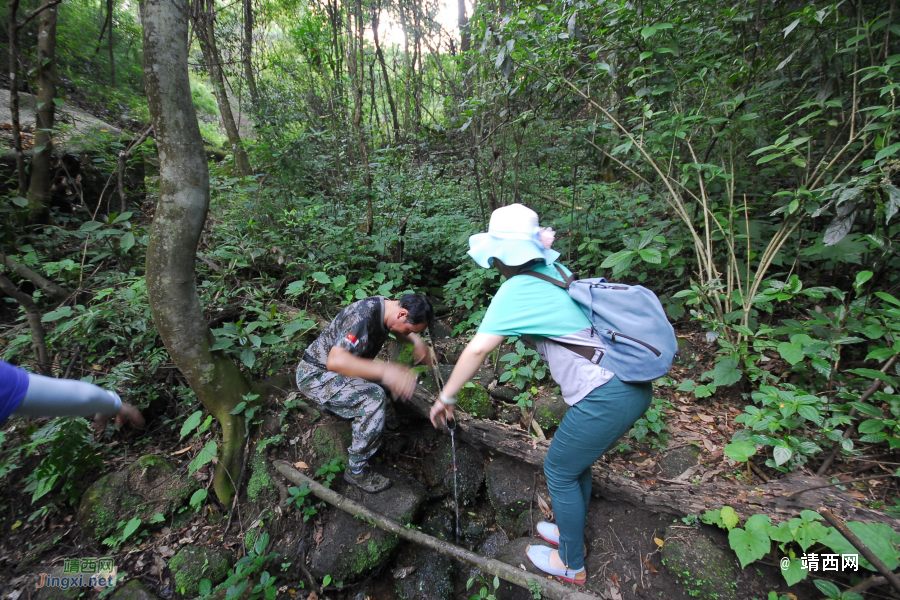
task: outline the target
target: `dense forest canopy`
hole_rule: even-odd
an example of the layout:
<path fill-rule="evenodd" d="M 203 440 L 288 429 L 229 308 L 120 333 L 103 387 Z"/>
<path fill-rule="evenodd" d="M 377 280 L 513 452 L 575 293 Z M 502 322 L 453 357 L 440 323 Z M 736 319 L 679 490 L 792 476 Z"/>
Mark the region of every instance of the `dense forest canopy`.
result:
<path fill-rule="evenodd" d="M 656 292 L 684 344 L 681 367 L 656 382 L 655 404 L 620 443 L 618 452 L 664 453 L 678 430 L 675 400 L 733 412 L 726 438 L 703 451 L 725 462 L 712 481 L 744 484 L 815 473 L 828 483 L 860 477 L 859 504 L 892 518 L 900 516 L 897 451 L 900 446 L 900 252 L 900 182 L 892 180 L 900 168 L 900 14 L 893 0 L 681 2 L 619 0 L 555 2 L 404 0 L 258 0 L 222 1 L 12 0 L 3 19 L 0 59 L 6 59 L 0 238 L 0 358 L 36 373 L 81 379 L 115 390 L 147 415 L 147 430 L 91 432 L 85 419 L 6 422 L 0 432 L 0 503 L 10 509 L 0 520 L 7 532 L 24 522 L 36 532 L 73 514 L 88 484 L 121 455 L 191 444 L 189 472 L 209 472 L 208 494 L 190 504 L 214 503 L 227 514 L 243 501 L 249 448 L 291 450 L 290 433 L 263 422 L 298 406 L 272 400 L 272 386 L 283 386 L 320 326 L 353 300 L 415 292 L 427 294 L 454 340 L 438 353 L 448 363 L 477 328 L 502 277 L 467 258 L 468 236 L 486 230 L 492 210 L 518 202 L 530 206 L 554 230 L 562 261 L 582 276 L 643 285 Z M 489 364 L 530 433 L 537 398 L 557 390 L 536 353 L 511 339 Z M 148 515 L 97 540 L 116 550 L 155 526 Z M 742 566 L 768 553 L 758 555 L 737 549 Z M 266 553 L 250 543 L 248 557 Z M 725 526 L 719 513 L 704 519 Z"/>

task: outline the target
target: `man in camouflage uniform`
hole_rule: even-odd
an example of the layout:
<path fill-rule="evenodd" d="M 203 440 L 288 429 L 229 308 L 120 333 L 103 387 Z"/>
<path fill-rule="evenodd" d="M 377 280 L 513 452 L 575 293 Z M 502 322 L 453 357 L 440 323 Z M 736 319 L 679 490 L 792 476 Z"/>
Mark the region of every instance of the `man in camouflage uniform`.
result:
<path fill-rule="evenodd" d="M 297 382 L 300 392 L 323 408 L 344 418 L 352 419 L 352 443 L 348 449 L 349 463 L 343 478 L 368 492 L 378 492 L 391 486 L 390 480 L 366 467 L 367 461 L 379 449 L 385 418 L 385 392 L 377 382 L 388 388 L 394 398 L 408 399 L 414 391 L 415 375 L 403 365 L 373 361 L 391 332 L 398 340 L 413 343 L 416 362 L 434 361 L 433 353 L 417 334 L 423 332 L 433 318 L 433 310 L 427 299 L 419 294 L 406 294 L 398 300 L 390 300 L 380 296 L 363 299 L 344 308 L 317 339 L 306 349 L 297 369 Z"/>

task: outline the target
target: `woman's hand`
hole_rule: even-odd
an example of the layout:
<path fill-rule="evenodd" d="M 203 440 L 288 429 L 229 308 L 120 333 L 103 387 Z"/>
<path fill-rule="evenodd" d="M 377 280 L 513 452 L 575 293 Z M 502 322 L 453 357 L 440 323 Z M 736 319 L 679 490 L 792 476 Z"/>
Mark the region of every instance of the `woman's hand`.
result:
<path fill-rule="evenodd" d="M 440 421 L 446 427 L 448 421 L 454 418 L 455 405 L 446 405 L 438 398 L 433 405 L 430 412 L 430 420 L 435 428 L 439 428 L 438 421 Z"/>
<path fill-rule="evenodd" d="M 115 426 L 120 427 L 127 422 L 138 428 L 143 428 L 145 423 L 144 419 L 139 410 L 128 403 L 122 402 L 118 412 L 114 415 L 107 415 L 97 414 L 93 421 L 94 428 L 97 435 L 101 434 L 105 429 L 110 419 L 115 416 Z"/>

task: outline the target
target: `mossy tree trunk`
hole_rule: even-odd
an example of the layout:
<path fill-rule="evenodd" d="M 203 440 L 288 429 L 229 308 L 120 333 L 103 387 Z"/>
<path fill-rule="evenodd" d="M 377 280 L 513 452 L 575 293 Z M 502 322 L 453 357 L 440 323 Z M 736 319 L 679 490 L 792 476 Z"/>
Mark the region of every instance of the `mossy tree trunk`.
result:
<path fill-rule="evenodd" d="M 195 263 L 196 249 L 207 214 L 209 202 L 209 174 L 197 119 L 191 97 L 188 70 L 188 0 L 147 0 L 142 3 L 144 70 L 148 100 L 160 158 L 160 199 L 150 232 L 146 264 L 147 289 L 154 322 L 167 349 L 200 401 L 221 424 L 223 438 L 214 477 L 214 488 L 221 502 L 229 503 L 239 475 L 245 439 L 245 419 L 229 413 L 251 389 L 249 383 L 231 360 L 219 352 L 212 352 L 213 337 L 204 318 L 196 286 Z"/>
<path fill-rule="evenodd" d="M 39 21 L 37 49 L 35 60 L 38 89 L 36 101 L 36 114 L 34 152 L 31 167 L 31 176 L 27 197 L 29 201 L 32 220 L 39 220 L 47 213 L 51 199 L 53 146 L 52 141 L 52 130 L 54 125 L 55 101 L 58 77 L 56 65 L 56 39 L 57 5 L 51 0 L 43 0 Z"/>

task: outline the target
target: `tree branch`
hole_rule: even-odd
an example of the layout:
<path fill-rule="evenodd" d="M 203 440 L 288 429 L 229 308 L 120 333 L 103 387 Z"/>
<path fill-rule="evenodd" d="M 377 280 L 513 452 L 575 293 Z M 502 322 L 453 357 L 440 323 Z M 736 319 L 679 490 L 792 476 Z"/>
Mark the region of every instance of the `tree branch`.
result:
<path fill-rule="evenodd" d="M 10 269 L 20 276 L 30 281 L 41 290 L 45 292 L 56 300 L 61 302 L 67 299 L 73 293 L 68 290 L 50 281 L 43 276 L 2 253 L 0 253 L 0 264 Z"/>

